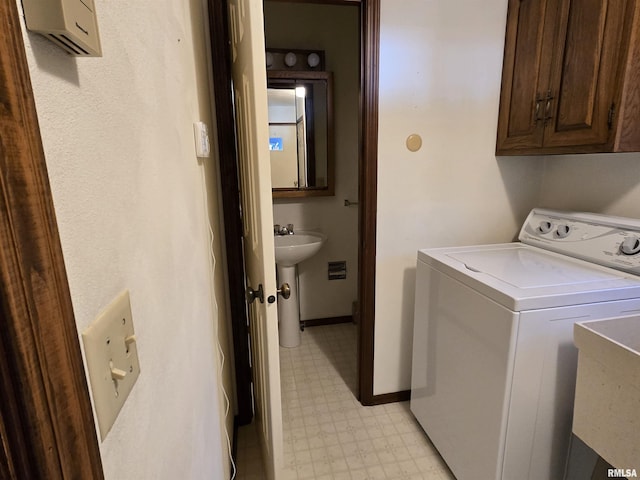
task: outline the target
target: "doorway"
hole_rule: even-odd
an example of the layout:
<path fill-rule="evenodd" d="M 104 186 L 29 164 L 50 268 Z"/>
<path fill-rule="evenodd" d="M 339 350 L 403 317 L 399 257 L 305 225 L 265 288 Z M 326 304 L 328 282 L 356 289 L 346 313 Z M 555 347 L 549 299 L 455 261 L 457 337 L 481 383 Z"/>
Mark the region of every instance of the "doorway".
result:
<path fill-rule="evenodd" d="M 290 3 L 307 3 L 339 5 L 359 9 L 360 72 L 358 164 L 358 243 L 357 247 L 358 279 L 357 284 L 358 326 L 358 398 L 364 406 L 405 399 L 402 395 L 373 395 L 373 359 L 375 292 L 376 205 L 378 114 L 378 64 L 380 0 L 303 0 Z M 221 193 L 223 200 L 223 211 L 233 337 L 237 400 L 237 424 L 243 425 L 252 421 L 251 374 L 244 281 L 244 262 L 242 252 L 242 223 L 240 209 L 233 106 L 230 85 L 230 64 L 228 16 L 226 0 L 209 0 L 212 49 L 214 61 L 214 94 L 216 109 L 218 148 L 221 176 Z"/>
<path fill-rule="evenodd" d="M 360 59 L 360 10 L 358 4 L 341 5 L 300 2 L 294 3 L 278 0 L 264 0 L 264 26 L 267 57 L 267 87 L 272 96 L 270 111 L 270 133 L 279 134 L 282 128 L 295 128 L 293 124 L 278 123 L 285 119 L 275 96 L 283 91 L 279 84 L 280 78 L 303 85 L 311 75 L 332 80 L 327 90 L 331 95 L 319 95 L 317 90 L 310 89 L 305 98 L 315 114 L 315 128 L 307 132 L 308 150 L 322 161 L 311 162 L 307 155 L 295 155 L 297 150 L 286 144 L 283 151 L 272 152 L 272 184 L 275 188 L 305 173 L 313 163 L 319 164 L 317 180 L 328 187 L 304 187 L 274 190 L 273 215 L 275 225 L 294 225 L 294 232 L 317 231 L 328 238 L 316 254 L 296 265 L 298 306 L 293 308 L 291 303 L 278 307 L 294 309 L 296 317 L 299 311 L 302 336 L 309 335 L 309 327 L 352 322 L 357 298 L 358 276 L 358 162 L 360 147 L 359 125 Z M 286 328 L 280 333 L 281 344 L 296 349 L 300 340 L 299 333 Z M 283 153 L 294 168 L 286 171 L 280 167 Z M 309 56 L 319 56 L 318 65 L 309 66 Z M 288 66 L 284 60 L 295 55 L 296 61 L 293 66 Z M 296 121 L 295 102 L 289 118 Z M 352 365 L 356 369 L 355 346 Z M 317 112 L 329 112 L 325 117 Z M 357 384 L 352 389 L 357 396 Z M 331 168 L 325 167 L 328 158 Z"/>

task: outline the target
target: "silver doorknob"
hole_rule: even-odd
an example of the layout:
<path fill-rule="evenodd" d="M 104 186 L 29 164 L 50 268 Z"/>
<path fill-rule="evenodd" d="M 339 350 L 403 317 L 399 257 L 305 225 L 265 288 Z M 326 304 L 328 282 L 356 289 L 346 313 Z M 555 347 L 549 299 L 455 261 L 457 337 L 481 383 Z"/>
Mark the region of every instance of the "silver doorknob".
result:
<path fill-rule="evenodd" d="M 288 283 L 283 283 L 281 287 L 277 289 L 277 293 L 283 297 L 285 299 L 289 299 L 291 295 L 291 289 Z"/>

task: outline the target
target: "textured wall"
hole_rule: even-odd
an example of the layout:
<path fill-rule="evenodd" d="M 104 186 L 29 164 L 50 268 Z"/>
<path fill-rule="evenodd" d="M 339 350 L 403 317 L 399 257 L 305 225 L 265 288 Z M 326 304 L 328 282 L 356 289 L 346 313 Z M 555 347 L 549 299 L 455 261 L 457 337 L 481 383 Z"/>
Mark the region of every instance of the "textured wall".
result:
<path fill-rule="evenodd" d="M 545 159 L 545 171 L 542 183 L 540 204 L 550 208 L 583 211 L 640 218 L 640 153 L 627 153 L 621 154 L 576 155 L 550 156 Z"/>
<path fill-rule="evenodd" d="M 382 0 L 381 25 L 379 152 L 374 394 L 410 389 L 416 253 L 419 248 L 512 241 L 528 211 L 536 203 L 543 164 L 541 157 L 495 159 L 495 146 L 507 0 L 464 0 L 460 2 L 407 0 L 400 9 L 394 0 Z M 414 132 L 423 137 L 423 148 L 414 154 L 405 148 L 405 139 Z"/>
<path fill-rule="evenodd" d="M 129 288 L 142 373 L 108 436 L 100 446 L 107 480 L 139 479 L 222 478 L 227 467 L 225 438 L 223 441 L 217 352 L 218 322 L 224 323 L 224 285 L 220 261 L 212 276 L 209 268 L 207 212 L 203 189 L 206 168 L 210 186 L 209 199 L 216 238 L 215 249 L 220 259 L 215 168 L 203 166 L 195 157 L 192 123 L 202 119 L 212 127 L 202 0 L 117 2 L 96 0 L 103 51 L 103 58 L 72 58 L 37 34 L 24 33 L 37 108 L 78 330 L 82 332 L 119 292 Z M 212 295 L 218 298 L 219 310 L 214 307 Z"/>

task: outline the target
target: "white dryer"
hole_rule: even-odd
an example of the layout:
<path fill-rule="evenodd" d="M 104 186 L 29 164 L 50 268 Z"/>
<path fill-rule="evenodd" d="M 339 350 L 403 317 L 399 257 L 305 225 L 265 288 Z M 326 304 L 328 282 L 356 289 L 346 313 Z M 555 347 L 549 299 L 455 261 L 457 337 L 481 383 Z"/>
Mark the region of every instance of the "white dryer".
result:
<path fill-rule="evenodd" d="M 418 251 L 411 398 L 410 408 L 458 480 L 556 480 L 563 479 L 570 439 L 577 359 L 572 334 L 575 321 L 634 315 L 640 313 L 640 253 L 640 221 L 585 213 L 568 213 L 534 208 L 520 230 L 519 243 L 428 249 Z"/>

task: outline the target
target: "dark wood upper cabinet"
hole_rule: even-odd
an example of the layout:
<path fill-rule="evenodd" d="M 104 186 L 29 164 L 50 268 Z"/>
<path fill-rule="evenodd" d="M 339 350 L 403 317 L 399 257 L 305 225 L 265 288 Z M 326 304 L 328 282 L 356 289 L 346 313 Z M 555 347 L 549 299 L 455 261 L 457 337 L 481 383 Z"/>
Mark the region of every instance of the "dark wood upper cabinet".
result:
<path fill-rule="evenodd" d="M 640 8 L 634 0 L 509 0 L 496 150 L 497 155 L 554 154 L 640 151 Z"/>

